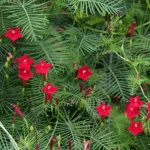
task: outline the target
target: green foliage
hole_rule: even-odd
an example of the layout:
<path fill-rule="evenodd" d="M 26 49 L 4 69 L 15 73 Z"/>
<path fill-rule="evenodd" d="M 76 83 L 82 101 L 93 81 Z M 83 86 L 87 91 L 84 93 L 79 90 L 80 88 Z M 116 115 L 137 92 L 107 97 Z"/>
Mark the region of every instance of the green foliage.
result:
<path fill-rule="evenodd" d="M 147 112 L 146 108 L 150 98 L 150 66 L 150 30 L 149 1 L 145 0 L 140 0 L 136 1 L 130 0 L 51 0 L 1 0 L 0 3 L 0 149 L 7 150 L 24 150 L 26 147 L 29 150 L 34 150 L 38 142 L 39 150 L 50 150 L 50 142 L 56 135 L 56 142 L 53 147 L 57 150 L 60 141 L 61 150 L 68 150 L 68 139 L 72 144 L 72 150 L 83 150 L 85 142 L 91 140 L 90 150 L 116 150 L 116 146 L 121 150 L 149 150 L 150 132 L 150 121 L 146 122 Z M 140 110 L 140 116 L 136 117 L 134 121 L 142 121 L 144 132 L 134 137 L 127 129 L 131 122 L 124 113 L 125 107 L 125 102 L 131 97 L 139 95 L 141 100 L 145 103 Z M 34 64 L 38 64 L 42 59 L 53 65 L 47 74 L 47 81 L 59 89 L 52 97 L 52 103 L 45 104 L 45 94 L 42 90 L 45 84 L 41 75 L 37 74 L 33 66 Z M 18 65 L 16 62 L 16 58 L 20 57 L 25 53 L 36 62 L 31 66 L 31 71 L 35 75 L 26 84 L 25 89 L 22 88 L 21 80 L 18 76 Z M 13 53 L 14 46 L 9 39 L 3 36 L 7 31 L 9 27 L 14 28 L 21 27 L 22 38 L 17 40 L 16 45 L 16 52 Z M 112 106 L 111 112 L 109 117 L 105 117 L 104 124 L 95 109 L 102 102 Z M 87 64 L 92 73 L 87 82 L 83 81 L 77 77 L 77 68 Z M 17 115 L 14 130 L 12 127 L 14 111 L 10 104 L 16 104 L 24 114 L 26 120 Z M 131 41 L 130 37 L 131 28 L 128 32 L 128 27 L 133 22 L 137 22 L 133 34 Z M 8 52 L 14 54 L 12 59 L 8 64 Z M 93 89 L 84 100 L 85 93 L 88 88 Z M 116 95 L 119 99 L 119 105 L 116 107 Z M 80 83 L 83 82 L 83 89 L 81 93 L 80 89 Z M 55 101 L 59 98 L 59 104 Z M 76 63 L 73 68 L 74 61 Z"/>

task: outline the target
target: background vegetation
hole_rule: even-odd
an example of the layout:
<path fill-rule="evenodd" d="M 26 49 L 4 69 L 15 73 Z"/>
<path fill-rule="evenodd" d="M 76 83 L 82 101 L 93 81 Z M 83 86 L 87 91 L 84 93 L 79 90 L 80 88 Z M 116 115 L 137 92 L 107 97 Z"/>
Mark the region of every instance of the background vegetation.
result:
<path fill-rule="evenodd" d="M 147 112 L 146 108 L 148 100 L 150 101 L 150 32 L 150 0 L 50 0 L 0 0 L 0 35 L 1 39 L 0 48 L 0 135 L 0 150 L 22 150 L 26 149 L 30 150 L 34 150 L 37 144 L 36 139 L 38 136 L 38 142 L 39 150 L 50 150 L 50 142 L 55 135 L 56 137 L 56 142 L 54 146 L 56 150 L 60 141 L 61 150 L 68 150 L 68 141 L 70 140 L 72 144 L 72 150 L 83 150 L 85 141 L 91 140 L 90 150 L 115 150 L 117 146 L 121 150 L 150 150 L 150 121 L 145 123 Z M 36 74 L 34 68 L 30 69 L 34 72 L 34 77 L 29 80 L 25 88 L 25 96 L 22 98 L 22 85 L 21 80 L 18 76 L 17 62 L 9 64 L 9 73 L 5 66 L 7 54 L 9 52 L 13 54 L 12 62 L 16 61 L 16 58 L 20 57 L 26 52 L 30 58 L 35 60 L 34 64 L 38 63 L 43 59 L 48 63 L 54 64 L 47 76 L 47 81 L 50 81 L 53 85 L 59 89 L 53 96 L 53 101 L 51 105 L 49 102 L 45 111 L 45 95 L 41 88 L 44 86 L 42 76 Z M 140 96 L 140 99 L 145 102 L 140 112 L 140 116 L 135 118 L 138 121 L 142 121 L 144 125 L 144 132 L 134 137 L 127 129 L 130 123 L 127 117 L 123 114 L 125 107 L 125 102 L 136 95 Z M 82 95 L 79 87 L 81 80 L 77 78 L 77 70 L 71 65 L 75 61 L 77 67 L 88 65 L 93 74 L 84 85 Z M 11 41 L 7 38 L 3 38 L 9 27 L 14 28 L 20 27 L 23 37 L 16 42 L 16 54 L 13 53 L 13 47 Z M 95 106 L 99 105 L 102 101 L 112 106 L 110 117 L 106 118 L 102 127 L 100 117 L 95 110 Z M 17 104 L 22 111 L 29 125 L 28 130 L 22 118 L 18 116 L 15 125 L 14 133 L 12 136 L 12 127 L 14 110 L 10 104 Z M 131 43 L 130 32 L 127 27 L 136 21 L 136 27 L 135 27 Z M 92 90 L 82 104 L 85 90 L 91 86 Z M 117 95 L 119 99 L 119 104 L 117 107 L 115 99 Z M 59 98 L 59 105 L 56 107 L 56 98 Z M 7 75 L 9 74 L 9 80 Z"/>

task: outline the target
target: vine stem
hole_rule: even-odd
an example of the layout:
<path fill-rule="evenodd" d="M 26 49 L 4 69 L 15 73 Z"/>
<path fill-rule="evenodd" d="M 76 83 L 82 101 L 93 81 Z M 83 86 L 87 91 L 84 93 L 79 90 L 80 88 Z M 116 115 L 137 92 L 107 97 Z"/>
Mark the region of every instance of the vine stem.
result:
<path fill-rule="evenodd" d="M 147 96 L 145 94 L 143 89 L 141 85 L 139 83 L 139 86 L 143 95 L 147 101 L 149 101 Z M 137 75 L 138 73 L 138 71 L 134 65 L 134 68 L 136 72 Z"/>
<path fill-rule="evenodd" d="M 48 143 L 45 147 L 44 150 L 47 148 L 52 138 L 53 137 L 58 124 L 59 112 L 58 112 L 57 116 L 57 120 L 53 131 L 50 138 Z"/>
<path fill-rule="evenodd" d="M 138 73 L 138 72 L 137 68 L 133 65 L 132 64 L 132 63 L 128 58 L 124 51 L 125 50 L 122 50 L 123 54 L 126 58 L 125 58 L 117 53 L 115 52 L 116 55 L 125 61 L 129 62 L 133 67 L 137 75 Z M 147 96 L 146 96 L 142 87 L 139 82 L 139 86 L 142 93 L 146 100 L 149 101 Z M 150 23 L 150 22 L 149 21 L 149 23 Z M 140 78 L 139 79 L 140 81 Z"/>
<path fill-rule="evenodd" d="M 135 26 L 135 30 L 139 29 L 140 28 L 149 24 L 150 24 L 150 21 L 148 21 L 148 22 L 136 27 Z"/>

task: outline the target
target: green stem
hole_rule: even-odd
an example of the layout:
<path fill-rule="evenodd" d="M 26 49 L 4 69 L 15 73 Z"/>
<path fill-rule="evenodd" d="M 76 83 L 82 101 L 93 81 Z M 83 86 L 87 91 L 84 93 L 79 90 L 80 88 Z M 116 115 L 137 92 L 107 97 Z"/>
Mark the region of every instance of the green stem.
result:
<path fill-rule="evenodd" d="M 58 124 L 59 114 L 58 112 L 57 116 L 57 120 L 53 131 L 49 140 L 49 141 L 45 147 L 44 150 L 46 150 L 52 138 L 53 137 Z"/>
<path fill-rule="evenodd" d="M 26 126 L 28 132 L 29 134 L 29 125 L 26 119 L 24 117 L 24 119 Z"/>
<path fill-rule="evenodd" d="M 146 96 L 142 87 L 139 82 L 139 86 L 143 95 L 147 101 L 149 101 L 147 96 Z M 136 72 L 137 75 L 138 73 L 138 71 L 134 65 L 134 68 Z M 139 79 L 140 81 L 140 78 Z"/>
<path fill-rule="evenodd" d="M 135 30 L 136 30 L 145 26 L 150 24 L 150 21 L 148 21 L 148 22 L 136 27 L 135 26 Z"/>

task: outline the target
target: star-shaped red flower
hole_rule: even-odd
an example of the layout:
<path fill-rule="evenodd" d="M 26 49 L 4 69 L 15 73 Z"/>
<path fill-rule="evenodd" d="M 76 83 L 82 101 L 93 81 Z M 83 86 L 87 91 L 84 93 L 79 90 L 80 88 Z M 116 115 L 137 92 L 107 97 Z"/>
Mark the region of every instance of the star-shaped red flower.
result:
<path fill-rule="evenodd" d="M 144 131 L 142 127 L 142 122 L 134 122 L 132 119 L 130 126 L 128 128 L 129 131 L 135 136 L 139 133 Z"/>
<path fill-rule="evenodd" d="M 127 109 L 127 112 L 126 113 L 129 119 L 135 118 L 134 117 L 139 115 L 140 114 L 139 109 L 141 108 L 135 107 L 130 104 Z"/>
<path fill-rule="evenodd" d="M 47 63 L 43 60 L 41 60 L 39 64 L 34 65 L 35 70 L 36 68 L 36 73 L 39 74 L 46 74 L 49 70 L 52 65 L 53 64 L 49 64 Z"/>
<path fill-rule="evenodd" d="M 105 105 L 105 104 L 103 101 L 100 105 L 95 107 L 95 108 L 97 111 L 100 117 L 101 116 L 110 116 L 110 111 L 112 107 L 113 106 L 109 106 Z"/>
<path fill-rule="evenodd" d="M 150 111 L 150 102 L 148 102 L 147 106 L 147 110 Z"/>
<path fill-rule="evenodd" d="M 22 34 L 20 32 L 20 28 L 12 29 L 13 28 L 8 28 L 8 30 L 4 35 L 4 36 L 9 38 L 10 39 L 14 42 L 18 39 L 22 37 Z"/>
<path fill-rule="evenodd" d="M 92 75 L 92 72 L 89 70 L 87 65 L 83 66 L 82 68 L 80 67 L 77 68 L 78 72 L 77 78 L 80 78 L 86 81 L 88 80 L 88 77 Z"/>
<path fill-rule="evenodd" d="M 145 102 L 140 101 L 139 96 L 134 96 L 136 97 L 130 97 L 130 102 L 132 106 L 141 108 L 144 103 Z"/>
<path fill-rule="evenodd" d="M 18 77 L 26 81 L 30 79 L 34 74 L 28 70 L 23 69 L 19 69 L 19 72 Z"/>
<path fill-rule="evenodd" d="M 48 82 L 46 86 L 41 89 L 47 94 L 53 94 L 59 89 L 57 88 L 52 86 L 50 82 Z"/>
<path fill-rule="evenodd" d="M 35 61 L 34 60 L 29 58 L 27 54 L 24 54 L 22 57 L 18 58 L 16 58 L 18 62 L 18 69 L 21 69 L 30 70 L 30 68 L 31 64 Z"/>

